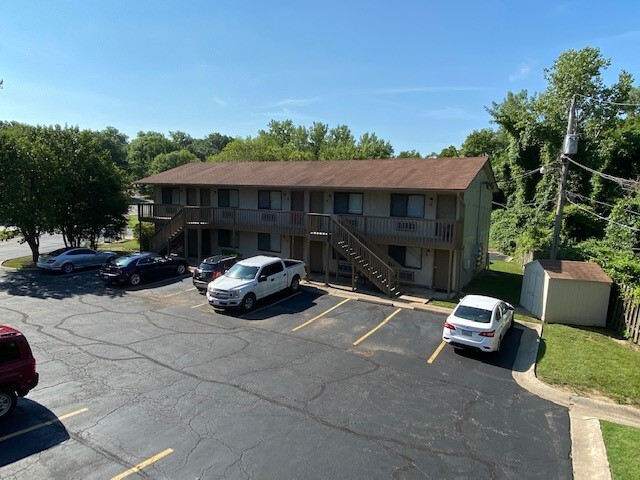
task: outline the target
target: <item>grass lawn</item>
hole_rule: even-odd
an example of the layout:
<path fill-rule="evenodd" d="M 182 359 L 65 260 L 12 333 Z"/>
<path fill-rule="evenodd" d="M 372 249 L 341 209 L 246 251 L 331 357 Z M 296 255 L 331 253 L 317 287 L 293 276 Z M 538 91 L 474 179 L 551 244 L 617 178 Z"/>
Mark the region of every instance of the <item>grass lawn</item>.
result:
<path fill-rule="evenodd" d="M 135 252 L 139 252 L 139 245 L 138 240 L 132 239 L 128 240 L 119 242 L 105 243 L 99 245 L 98 248 L 102 250 L 108 250 L 116 252 L 123 254 Z"/>
<path fill-rule="evenodd" d="M 31 255 L 27 256 L 14 259 L 7 260 L 2 263 L 3 266 L 7 267 L 20 269 L 27 268 L 36 268 Z"/>
<path fill-rule="evenodd" d="M 133 214 L 127 215 L 127 227 L 133 229 L 137 228 L 138 222 L 138 217 L 137 213 Z"/>
<path fill-rule="evenodd" d="M 516 262 L 511 262 L 492 260 L 488 271 L 485 271 L 464 288 L 462 296 L 466 294 L 476 294 L 485 295 L 502 299 L 517 307 L 519 306 L 520 292 L 522 286 L 523 270 Z M 433 300 L 428 303 L 431 305 L 453 309 L 461 297 L 457 296 L 453 298 L 445 300 Z M 515 319 L 520 320 L 539 323 L 539 320 L 516 312 Z"/>
<path fill-rule="evenodd" d="M 548 324 L 544 326 L 538 355 L 537 374 L 540 379 L 550 384 L 564 386 L 580 394 L 601 394 L 620 404 L 628 404 L 640 408 L 640 352 L 624 342 L 616 341 L 617 335 L 611 331 L 586 327 L 580 328 L 557 324 Z"/>
<path fill-rule="evenodd" d="M 638 454 L 638 445 L 640 445 L 640 429 L 617 424 L 605 421 L 601 421 L 601 427 L 612 474 L 613 480 L 634 480 L 640 478 L 640 457 Z"/>

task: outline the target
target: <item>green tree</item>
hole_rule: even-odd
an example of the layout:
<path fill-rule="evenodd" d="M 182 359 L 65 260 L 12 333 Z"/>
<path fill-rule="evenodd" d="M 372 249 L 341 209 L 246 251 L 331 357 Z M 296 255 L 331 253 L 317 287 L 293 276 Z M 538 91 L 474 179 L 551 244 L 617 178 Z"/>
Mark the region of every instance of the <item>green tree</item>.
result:
<path fill-rule="evenodd" d="M 128 148 L 129 150 L 128 136 L 118 130 L 114 127 L 108 126 L 104 130 L 96 132 L 97 138 L 104 149 L 108 151 L 112 161 L 116 166 L 124 171 L 128 171 Z"/>
<path fill-rule="evenodd" d="M 200 162 L 199 158 L 188 150 L 186 148 L 181 150 L 175 151 L 158 155 L 152 160 L 149 169 L 150 174 L 159 173 L 184 164 L 192 162 Z"/>
<path fill-rule="evenodd" d="M 444 148 L 438 155 L 439 158 L 452 158 L 459 157 L 460 153 L 455 146 L 451 145 L 451 146 Z"/>
<path fill-rule="evenodd" d="M 189 146 L 189 150 L 203 162 L 207 157 L 215 155 L 221 152 L 233 139 L 232 137 L 220 134 L 221 133 L 212 133 L 201 139 L 194 139 L 192 144 Z"/>
<path fill-rule="evenodd" d="M 414 149 L 415 150 L 408 150 L 402 151 L 398 154 L 397 158 L 421 158 L 420 152 Z"/>
<path fill-rule="evenodd" d="M 14 123 L 9 125 L 4 124 L 0 131 L 0 218 L 6 223 L 16 226 L 24 240 L 31 247 L 32 259 L 36 263 L 39 254 L 40 236 L 44 233 L 53 231 L 54 226 L 52 218 L 52 202 L 57 199 L 50 194 L 49 187 L 54 180 L 53 171 L 50 164 L 51 153 L 44 142 L 45 132 L 44 127 L 34 127 Z"/>
<path fill-rule="evenodd" d="M 130 142 L 128 159 L 129 165 L 129 170 L 136 179 L 139 179 L 149 175 L 152 161 L 156 156 L 178 150 L 178 148 L 174 142 L 167 138 L 163 134 L 156 132 L 144 132 L 140 131 L 134 140 Z"/>
<path fill-rule="evenodd" d="M 102 148 L 100 135 L 87 130 L 80 131 L 77 127 L 64 127 L 56 126 L 45 129 L 46 137 L 43 142 L 51 154 L 49 167 L 54 175 L 53 182 L 48 188 L 52 201 L 52 212 L 51 221 L 62 234 L 66 245 L 79 246 L 87 240 L 94 249 L 99 238 L 105 230 L 120 232 L 126 225 L 126 213 L 128 209 L 128 198 L 126 194 L 126 184 L 121 170 L 114 165 L 108 153 Z"/>
<path fill-rule="evenodd" d="M 366 159 L 387 158 L 391 158 L 393 154 L 393 148 L 389 142 L 378 138 L 375 133 L 368 134 L 368 132 L 363 134 L 360 138 L 356 149 L 357 153 L 357 158 Z"/>

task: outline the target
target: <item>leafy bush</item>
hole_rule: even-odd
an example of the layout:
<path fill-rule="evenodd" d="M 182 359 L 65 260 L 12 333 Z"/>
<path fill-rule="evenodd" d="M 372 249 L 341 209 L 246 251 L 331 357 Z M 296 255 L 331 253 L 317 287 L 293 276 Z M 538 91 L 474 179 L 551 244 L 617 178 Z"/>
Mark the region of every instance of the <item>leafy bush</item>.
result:
<path fill-rule="evenodd" d="M 142 235 L 140 235 L 141 232 L 140 225 L 137 221 L 133 229 L 134 238 L 139 242 L 142 251 L 148 251 L 150 248 L 150 240 L 155 233 L 154 223 L 142 222 Z"/>

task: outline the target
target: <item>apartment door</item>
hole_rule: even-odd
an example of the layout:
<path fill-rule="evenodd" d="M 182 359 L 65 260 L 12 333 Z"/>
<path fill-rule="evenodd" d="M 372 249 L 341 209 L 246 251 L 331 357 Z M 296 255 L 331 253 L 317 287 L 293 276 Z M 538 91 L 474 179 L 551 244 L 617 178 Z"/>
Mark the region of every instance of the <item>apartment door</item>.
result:
<path fill-rule="evenodd" d="M 293 236 L 293 243 L 291 257 L 292 258 L 300 260 L 303 260 L 304 250 L 304 237 L 298 236 Z"/>
<path fill-rule="evenodd" d="M 291 191 L 291 210 L 295 212 L 304 212 L 304 191 Z M 304 214 L 293 214 L 292 218 L 293 224 L 300 225 L 304 223 Z"/>
<path fill-rule="evenodd" d="M 196 196 L 196 188 L 187 188 L 187 205 L 189 206 L 193 206 L 197 205 Z"/>
<path fill-rule="evenodd" d="M 449 271 L 448 273 L 449 265 L 449 251 L 436 249 L 434 252 L 433 283 L 433 288 L 437 290 L 442 290 L 447 291 L 448 289 Z"/>
<path fill-rule="evenodd" d="M 324 193 L 321 191 L 311 191 L 310 194 L 310 207 L 309 211 L 312 213 L 324 213 Z"/>
<path fill-rule="evenodd" d="M 451 220 L 455 220 L 456 216 L 456 195 L 438 195 L 437 200 L 437 219 Z"/>
<path fill-rule="evenodd" d="M 207 207 L 211 206 L 211 193 L 210 188 L 201 188 L 200 191 L 200 205 L 203 206 Z"/>
<path fill-rule="evenodd" d="M 309 268 L 311 272 L 316 273 L 320 273 L 324 272 L 324 243 L 320 242 L 312 241 L 310 244 L 310 263 Z"/>
<path fill-rule="evenodd" d="M 204 258 L 212 254 L 211 247 L 211 239 L 212 229 L 201 229 L 202 254 Z"/>

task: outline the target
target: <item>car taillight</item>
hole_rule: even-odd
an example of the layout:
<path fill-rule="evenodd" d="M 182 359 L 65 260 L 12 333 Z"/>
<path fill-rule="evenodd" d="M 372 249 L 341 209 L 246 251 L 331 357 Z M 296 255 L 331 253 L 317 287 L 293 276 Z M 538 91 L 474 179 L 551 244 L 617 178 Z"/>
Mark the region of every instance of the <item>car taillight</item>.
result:
<path fill-rule="evenodd" d="M 456 330 L 456 327 L 453 325 L 447 322 L 445 322 L 444 325 L 444 327 L 449 329 L 452 330 Z"/>
<path fill-rule="evenodd" d="M 218 278 L 221 274 L 221 272 L 217 271 L 215 273 L 214 271 L 213 278 L 214 279 Z"/>
<path fill-rule="evenodd" d="M 479 336 L 486 337 L 494 337 L 495 333 L 495 330 L 491 330 L 493 331 L 487 331 L 479 332 Z"/>

